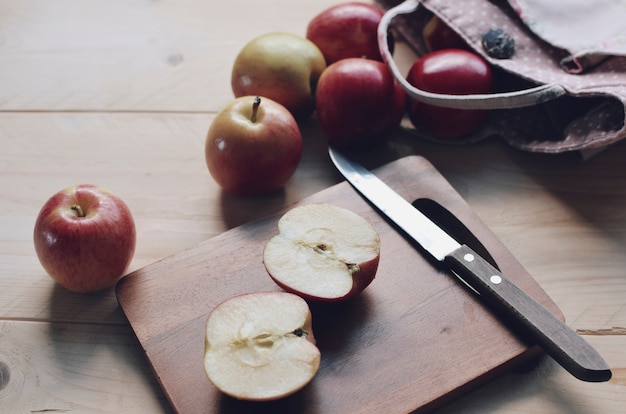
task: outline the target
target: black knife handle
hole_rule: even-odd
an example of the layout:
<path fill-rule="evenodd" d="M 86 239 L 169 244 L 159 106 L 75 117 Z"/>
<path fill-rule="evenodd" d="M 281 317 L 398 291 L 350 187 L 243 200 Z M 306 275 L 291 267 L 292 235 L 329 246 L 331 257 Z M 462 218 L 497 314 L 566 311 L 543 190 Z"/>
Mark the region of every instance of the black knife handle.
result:
<path fill-rule="evenodd" d="M 574 376 L 583 381 L 596 382 L 608 381 L 612 374 L 607 364 L 594 348 L 572 329 L 513 283 L 507 279 L 496 269 L 467 246 L 463 245 L 445 258 L 444 262 L 460 277 L 470 286 L 475 289 L 493 310 L 511 318 L 519 323 L 520 327 L 531 336 L 544 351 Z"/>

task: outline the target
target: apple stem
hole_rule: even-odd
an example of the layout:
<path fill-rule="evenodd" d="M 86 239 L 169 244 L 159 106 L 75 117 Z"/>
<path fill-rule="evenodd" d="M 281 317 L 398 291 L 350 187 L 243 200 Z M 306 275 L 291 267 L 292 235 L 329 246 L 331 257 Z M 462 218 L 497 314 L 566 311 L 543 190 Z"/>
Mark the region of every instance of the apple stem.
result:
<path fill-rule="evenodd" d="M 71 206 L 71 209 L 76 213 L 77 217 L 85 217 L 85 214 L 81 206 L 76 204 Z"/>
<path fill-rule="evenodd" d="M 256 96 L 253 103 L 252 109 L 251 122 L 254 123 L 256 122 L 257 118 L 257 113 L 261 102 L 261 98 L 258 96 Z"/>

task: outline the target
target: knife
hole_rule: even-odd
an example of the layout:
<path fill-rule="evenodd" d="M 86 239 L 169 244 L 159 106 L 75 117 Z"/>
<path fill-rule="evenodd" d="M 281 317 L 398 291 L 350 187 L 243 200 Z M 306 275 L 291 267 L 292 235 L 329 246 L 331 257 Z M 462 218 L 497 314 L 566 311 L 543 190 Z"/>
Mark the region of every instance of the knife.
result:
<path fill-rule="evenodd" d="M 410 238 L 416 242 L 435 259 L 443 264 L 477 293 L 484 302 L 499 314 L 517 323 L 524 333 L 533 338 L 540 347 L 558 363 L 575 377 L 583 381 L 596 382 L 608 381 L 613 376 L 607 364 L 595 349 L 572 329 L 513 283 L 487 261 L 466 245 L 459 243 L 430 219 L 360 164 L 348 159 L 335 149 L 329 147 L 330 158 L 338 170 L 355 189 L 381 213 L 394 223 Z"/>

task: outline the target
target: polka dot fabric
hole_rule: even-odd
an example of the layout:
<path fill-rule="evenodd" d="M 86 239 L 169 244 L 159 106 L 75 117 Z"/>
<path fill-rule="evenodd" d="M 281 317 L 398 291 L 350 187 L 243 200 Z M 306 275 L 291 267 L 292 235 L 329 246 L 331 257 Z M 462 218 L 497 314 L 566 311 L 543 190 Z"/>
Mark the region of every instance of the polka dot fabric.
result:
<path fill-rule="evenodd" d="M 400 16 L 394 20 L 393 26 L 419 54 L 425 52 L 420 36 L 421 28 L 429 12 L 436 14 L 467 41 L 468 45 L 485 58 L 490 64 L 515 78 L 529 83 L 526 87 L 538 84 L 559 84 L 566 89 L 567 95 L 548 102 L 531 107 L 518 109 L 506 109 L 493 111 L 488 129 L 493 130 L 511 145 L 521 149 L 535 152 L 556 153 L 570 151 L 594 151 L 626 137 L 626 56 L 611 56 L 585 72 L 573 73 L 565 70 L 560 62 L 569 55 L 567 51 L 553 46 L 539 38 L 528 28 L 506 1 L 499 0 L 422 0 L 420 9 L 415 14 Z M 501 28 L 515 39 L 515 53 L 511 59 L 491 59 L 484 51 L 481 44 L 482 35 L 494 28 Z M 396 5 L 401 1 L 379 0 L 379 4 L 384 10 Z M 579 34 L 585 36 L 584 27 Z"/>
<path fill-rule="evenodd" d="M 626 14 L 626 3 L 622 0 L 549 0 L 507 0 L 517 14 L 532 31 L 550 44 L 567 51 L 568 55 L 560 62 L 564 69 L 576 73 L 580 73 L 596 65 L 608 56 L 626 56 L 626 25 L 624 21 Z"/>

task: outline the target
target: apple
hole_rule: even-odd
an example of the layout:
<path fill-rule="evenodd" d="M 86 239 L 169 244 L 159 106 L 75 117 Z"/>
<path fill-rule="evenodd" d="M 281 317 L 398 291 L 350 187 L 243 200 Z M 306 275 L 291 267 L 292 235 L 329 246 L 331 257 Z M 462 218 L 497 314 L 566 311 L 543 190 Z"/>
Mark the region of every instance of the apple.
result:
<path fill-rule="evenodd" d="M 316 95 L 316 108 L 318 120 L 330 143 L 337 147 L 346 147 L 363 148 L 382 142 L 387 139 L 389 133 L 398 127 L 404 115 L 406 102 L 406 95 L 385 63 L 375 60 L 359 58 L 346 58 L 331 64 L 323 73 L 319 80 Z"/>
<path fill-rule="evenodd" d="M 462 49 L 467 48 L 467 44 L 460 35 L 448 26 L 441 18 L 434 14 L 427 22 L 422 31 L 422 38 L 428 51 L 432 52 L 437 50 L 453 48 Z"/>
<path fill-rule="evenodd" d="M 332 6 L 324 10 L 313 18 L 307 26 L 306 37 L 318 46 L 325 58 L 328 65 L 345 58 L 354 57 L 360 57 L 382 61 L 378 45 L 377 28 L 384 13 L 375 5 L 358 2 L 347 2 Z"/>
<path fill-rule="evenodd" d="M 285 397 L 303 388 L 315 377 L 320 365 L 320 352 L 316 345 L 312 329 L 312 320 L 309 306 L 301 297 L 285 292 L 257 292 L 235 296 L 219 304 L 210 314 L 206 323 L 204 365 L 206 375 L 219 391 L 237 399 L 255 401 L 268 401 Z"/>
<path fill-rule="evenodd" d="M 417 60 L 411 67 L 407 75 L 407 81 L 414 86 L 428 92 L 456 95 L 477 94 L 485 94 L 493 92 L 493 76 L 489 65 L 482 57 L 470 51 L 459 49 L 444 49 L 426 54 Z M 409 99 L 407 111 L 411 122 L 418 130 L 439 138 L 456 138 L 472 134 L 481 128 L 487 120 L 489 114 L 488 110 L 471 110 L 440 107 L 424 103 L 418 100 Z"/>
<path fill-rule="evenodd" d="M 314 43 L 301 36 L 285 32 L 272 32 L 254 38 L 244 46 L 237 56 L 234 62 L 231 75 L 231 86 L 235 97 L 251 95 L 268 97 L 283 105 L 299 120 L 306 118 L 313 112 L 315 88 L 319 77 L 326 67 L 326 63 L 323 54 Z"/>
<path fill-rule="evenodd" d="M 346 300 L 362 292 L 373 280 L 377 271 L 380 255 L 380 240 L 377 232 L 370 223 L 361 216 L 347 209 L 326 203 L 314 203 L 294 207 L 282 216 L 278 223 L 279 233 L 271 238 L 266 244 L 263 255 L 264 264 L 269 275 L 283 289 L 309 300 L 334 302 Z"/>
<path fill-rule="evenodd" d="M 233 194 L 247 196 L 263 195 L 279 190 L 291 178 L 299 163 L 302 151 L 302 136 L 296 120 L 285 107 L 268 98 L 256 96 L 245 96 L 233 100 L 219 111 L 211 124 L 207 134 L 205 145 L 205 159 L 210 173 L 217 183 L 226 191 Z"/>
<path fill-rule="evenodd" d="M 105 188 L 89 184 L 81 184 L 61 190 L 48 199 L 41 209 L 36 219 L 34 231 L 34 245 L 36 253 L 43 267 L 52 278 L 67 289 L 76 292 L 94 292 L 113 287 L 123 275 L 133 257 L 136 241 L 136 232 L 133 217 L 127 205 L 117 196 Z"/>

